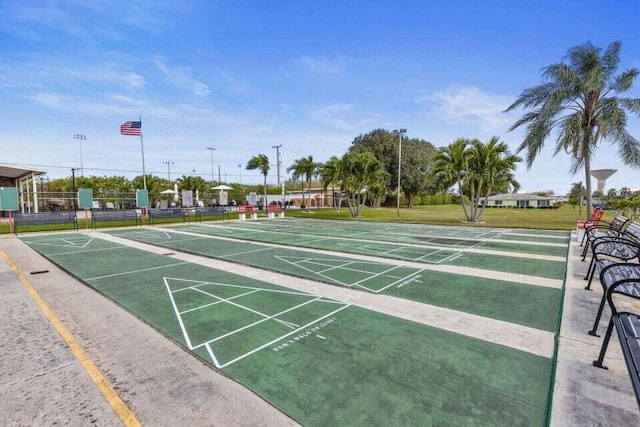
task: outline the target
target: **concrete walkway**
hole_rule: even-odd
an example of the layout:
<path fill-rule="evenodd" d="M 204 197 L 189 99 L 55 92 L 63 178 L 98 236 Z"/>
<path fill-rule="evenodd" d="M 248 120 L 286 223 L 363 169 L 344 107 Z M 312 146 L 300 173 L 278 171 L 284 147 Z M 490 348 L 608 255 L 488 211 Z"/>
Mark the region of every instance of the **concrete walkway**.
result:
<path fill-rule="evenodd" d="M 80 343 L 112 384 L 118 393 L 144 425 L 296 425 L 290 419 L 247 389 L 210 368 L 118 306 L 72 278 L 15 238 L 0 237 L 0 245 Z M 0 399 L 0 425 L 30 425 L 58 423 L 68 425 L 120 425 L 119 421 L 91 381 L 4 261 L 0 258 L 0 317 Z M 594 292 L 585 291 L 583 277 L 587 266 L 578 259 L 580 248 L 572 241 L 570 253 L 551 422 L 553 426 L 640 425 L 640 415 L 616 337 L 612 338 L 605 362 L 609 370 L 597 369 L 590 364 L 599 354 L 601 339 L 587 335 L 593 321 L 602 292 L 598 282 L 594 283 Z M 243 274 L 289 286 L 299 286 L 311 293 L 330 293 L 332 298 L 348 300 L 361 306 L 428 324 L 438 324 L 438 308 L 382 295 L 375 295 L 299 279 L 284 284 L 282 275 L 248 268 Z M 221 261 L 177 253 L 200 264 L 220 267 Z M 494 335 L 511 340 L 508 325 L 492 324 L 503 331 Z M 549 352 L 548 337 L 544 336 L 542 351 L 546 356 Z M 403 315 L 397 308 L 398 301 L 410 306 Z M 517 339 L 535 341 L 535 331 Z M 606 310 L 601 329 L 603 333 L 609 316 Z M 28 275 L 37 270 L 49 270 L 46 274 Z"/>

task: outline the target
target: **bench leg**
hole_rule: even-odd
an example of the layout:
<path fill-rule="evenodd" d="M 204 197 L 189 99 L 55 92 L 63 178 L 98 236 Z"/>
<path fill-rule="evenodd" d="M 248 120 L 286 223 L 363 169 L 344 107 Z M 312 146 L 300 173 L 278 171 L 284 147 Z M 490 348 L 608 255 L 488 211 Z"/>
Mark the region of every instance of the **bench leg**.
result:
<path fill-rule="evenodd" d="M 584 278 L 584 280 L 588 280 L 588 283 L 585 289 L 590 290 L 592 289 L 590 289 L 592 282 L 593 277 L 595 273 L 596 268 L 595 261 L 595 257 L 592 257 L 587 273 L 587 274 Z"/>
<path fill-rule="evenodd" d="M 603 364 L 603 362 L 612 332 L 614 324 L 613 316 L 609 323 L 606 334 L 604 339 L 598 359 L 595 361 L 593 361 L 593 365 L 600 368 L 607 369 Z"/>
<path fill-rule="evenodd" d="M 605 295 L 603 295 L 599 308 L 594 324 L 592 330 L 588 332 L 589 335 L 596 336 L 600 336 L 596 334 L 599 323 L 606 301 L 606 293 L 605 291 Z"/>
<path fill-rule="evenodd" d="M 588 238 L 586 242 L 584 245 L 583 250 L 581 256 L 582 254 L 582 261 L 585 261 L 589 246 L 589 240 Z"/>

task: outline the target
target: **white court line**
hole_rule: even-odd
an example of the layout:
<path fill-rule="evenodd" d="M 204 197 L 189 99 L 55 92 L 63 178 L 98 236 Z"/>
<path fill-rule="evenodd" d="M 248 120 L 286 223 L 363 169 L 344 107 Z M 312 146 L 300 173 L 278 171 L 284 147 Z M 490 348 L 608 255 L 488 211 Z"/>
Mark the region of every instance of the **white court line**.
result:
<path fill-rule="evenodd" d="M 347 261 L 340 265 L 329 266 L 326 269 L 318 271 L 319 275 L 320 274 L 333 270 L 342 268 L 355 263 L 354 261 Z"/>
<path fill-rule="evenodd" d="M 275 248 L 272 247 L 267 247 L 263 248 L 249 251 L 235 253 L 224 255 L 220 255 L 219 257 L 221 258 L 225 258 L 240 255 L 244 255 L 252 253 L 260 252 L 270 250 Z"/>
<path fill-rule="evenodd" d="M 271 345 L 312 325 L 323 320 L 328 317 L 333 315 L 351 306 L 351 304 L 346 305 L 322 317 L 304 325 L 298 329 L 294 330 L 287 334 L 281 336 L 276 339 L 269 342 L 226 363 L 219 368 L 223 368 L 228 366 L 253 354 Z"/>
<path fill-rule="evenodd" d="M 189 349 L 193 350 L 192 344 L 187 331 L 183 322 L 180 314 L 174 299 L 169 285 L 166 277 L 163 277 L 163 280 L 167 289 L 172 305 L 184 337 L 186 342 Z"/>
<path fill-rule="evenodd" d="M 180 312 L 181 315 L 187 313 L 198 310 L 202 309 L 215 305 L 219 304 L 238 298 L 255 293 L 261 291 L 261 289 L 257 289 L 241 294 L 225 299 L 221 299 L 218 301 L 201 306 L 196 307 Z M 180 290 L 182 290 L 186 289 L 197 290 L 195 289 L 197 288 L 194 287 L 190 288 L 184 288 Z"/>
<path fill-rule="evenodd" d="M 73 251 L 60 253 L 52 254 L 47 254 L 47 256 L 51 256 L 51 257 L 55 256 L 68 255 L 82 253 L 94 252 L 112 250 L 117 249 L 121 249 L 124 247 L 122 246 L 116 246 L 112 247 L 104 248 L 93 249 L 78 251 Z"/>
<path fill-rule="evenodd" d="M 404 266 L 398 265 L 396 266 L 394 266 L 386 270 L 375 274 L 369 277 L 363 279 L 354 283 L 354 285 L 367 281 L 385 274 L 393 270 L 403 267 Z"/>
<path fill-rule="evenodd" d="M 201 290 L 197 288 L 194 288 L 193 290 L 214 298 L 218 299 L 221 302 L 225 302 L 229 304 L 258 315 L 266 318 L 270 317 L 266 314 L 258 311 L 242 305 L 231 301 L 232 300 L 226 300 L 223 298 L 217 296 L 205 291 Z"/>
<path fill-rule="evenodd" d="M 190 262 L 185 261 L 182 262 L 165 265 L 153 267 L 130 271 L 117 273 L 108 275 L 94 277 L 92 278 L 82 279 L 88 281 L 101 279 L 120 276 L 129 274 L 133 274 L 148 271 L 164 268 L 172 267 L 187 264 Z"/>
<path fill-rule="evenodd" d="M 285 262 L 312 273 L 324 278 L 327 280 L 340 284 L 346 287 L 350 287 L 352 286 L 348 284 L 336 279 L 327 276 L 323 274 L 320 274 L 315 271 L 301 265 L 297 263 L 292 262 L 282 258 L 275 256 L 276 258 L 280 259 Z M 299 262 L 307 262 L 303 260 Z"/>
<path fill-rule="evenodd" d="M 393 286 L 400 282 L 402 282 L 411 278 L 423 272 L 425 270 L 420 270 L 412 274 L 394 282 L 376 291 L 375 292 L 375 293 L 379 293 L 387 289 L 388 288 Z"/>
<path fill-rule="evenodd" d="M 221 369 L 221 367 L 211 348 L 209 344 L 208 343 L 205 347 L 211 358 L 215 366 L 219 369 Z"/>
<path fill-rule="evenodd" d="M 235 330 L 212 339 L 200 344 L 192 349 L 196 349 L 208 344 L 210 344 L 219 340 L 235 334 L 251 327 L 269 320 L 273 319 L 278 316 L 299 308 L 306 305 L 321 299 L 323 297 L 315 297 L 315 298 L 293 307 L 283 311 L 276 314 L 257 321 Z"/>
<path fill-rule="evenodd" d="M 178 292 L 184 290 L 190 290 L 192 287 L 206 284 L 218 286 L 244 289 L 259 290 L 270 292 L 296 295 L 309 296 L 309 293 L 296 291 L 262 288 L 250 287 L 252 286 L 237 285 L 215 282 L 209 282 L 198 280 L 184 279 L 182 278 L 166 277 L 172 281 L 197 283 L 197 285 L 187 287 L 174 290 L 171 292 Z"/>

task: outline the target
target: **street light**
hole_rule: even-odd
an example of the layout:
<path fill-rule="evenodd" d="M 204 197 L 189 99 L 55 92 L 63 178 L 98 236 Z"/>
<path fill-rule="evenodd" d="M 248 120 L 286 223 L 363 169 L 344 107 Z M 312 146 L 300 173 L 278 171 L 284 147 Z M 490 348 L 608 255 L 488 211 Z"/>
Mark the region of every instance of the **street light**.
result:
<path fill-rule="evenodd" d="M 214 169 L 213 156 L 213 152 L 216 151 L 216 148 L 212 147 L 207 147 L 207 150 L 209 150 L 211 154 L 211 170 L 212 184 L 214 181 Z"/>
<path fill-rule="evenodd" d="M 394 132 L 398 132 L 399 139 L 398 158 L 398 167 L 397 190 L 397 217 L 400 221 L 400 203 L 401 181 L 401 168 L 402 146 L 402 137 L 407 131 L 407 129 L 400 129 Z"/>
<path fill-rule="evenodd" d="M 74 139 L 78 139 L 80 143 L 80 168 L 81 176 L 85 176 L 83 174 L 83 158 L 82 145 L 82 141 L 86 141 L 86 135 L 82 134 L 74 134 L 73 137 Z"/>
<path fill-rule="evenodd" d="M 174 162 L 170 161 L 162 161 L 162 163 L 167 165 L 168 171 L 168 180 L 171 181 L 170 168 L 170 166 L 174 164 Z"/>
<path fill-rule="evenodd" d="M 241 187 L 242 185 L 242 165 L 240 164 L 238 164 L 239 174 L 239 180 Z"/>

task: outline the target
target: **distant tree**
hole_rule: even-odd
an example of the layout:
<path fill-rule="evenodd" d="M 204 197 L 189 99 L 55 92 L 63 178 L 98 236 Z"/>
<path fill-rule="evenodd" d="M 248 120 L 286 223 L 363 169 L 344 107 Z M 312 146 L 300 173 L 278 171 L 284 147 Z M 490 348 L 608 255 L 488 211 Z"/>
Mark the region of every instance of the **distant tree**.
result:
<path fill-rule="evenodd" d="M 612 199 L 618 197 L 618 193 L 616 189 L 614 188 L 610 188 L 607 192 L 607 199 Z"/>
<path fill-rule="evenodd" d="M 356 152 L 349 152 L 342 157 L 340 164 L 340 173 L 343 189 L 346 194 L 349 207 L 352 217 L 360 217 L 366 203 L 369 187 L 375 187 L 381 184 L 380 180 L 385 177 L 384 165 L 371 153 L 367 152 L 358 153 Z"/>
<path fill-rule="evenodd" d="M 246 170 L 259 170 L 263 174 L 264 180 L 263 191 L 264 203 L 266 203 L 266 181 L 270 167 L 269 161 L 268 157 L 264 154 L 258 154 L 260 155 L 253 156 L 248 162 L 246 166 Z"/>
<path fill-rule="evenodd" d="M 300 179 L 303 183 L 306 182 L 308 186 L 309 198 L 311 197 L 311 183 L 313 178 L 318 176 L 320 165 L 313 161 L 313 156 L 308 156 L 300 159 L 296 159 L 292 165 L 287 168 L 287 172 L 293 172 L 294 179 Z M 302 203 L 305 204 L 304 191 L 303 192 L 303 198 Z M 310 204 L 310 199 L 309 204 L 305 205 L 308 207 Z"/>
<path fill-rule="evenodd" d="M 579 215 L 581 215 L 582 202 L 585 198 L 586 194 L 586 190 L 582 183 L 583 182 L 577 182 L 572 184 L 569 194 L 568 199 L 568 203 L 575 208 L 577 204 L 579 207 Z"/>
<path fill-rule="evenodd" d="M 429 142 L 419 139 L 409 139 L 403 136 L 402 141 L 401 178 L 400 176 L 401 189 L 408 207 L 412 207 L 416 196 L 427 188 L 431 158 L 437 149 Z M 397 191 L 398 178 L 399 142 L 400 136 L 397 131 L 390 131 L 383 129 L 377 129 L 355 138 L 349 150 L 351 152 L 370 152 L 382 163 L 390 178 L 387 184 L 387 191 L 391 193 Z"/>
<path fill-rule="evenodd" d="M 592 211 L 592 197 L 590 173 L 593 156 L 601 141 L 605 140 L 617 145 L 620 158 L 626 165 L 640 167 L 640 142 L 627 132 L 627 112 L 640 114 L 640 98 L 620 98 L 614 95 L 628 91 L 639 73 L 638 69 L 630 68 L 616 75 L 620 59 L 621 42 L 617 41 L 610 44 L 604 52 L 590 42 L 570 48 L 567 55 L 568 63 L 558 63 L 545 67 L 543 73 L 546 83 L 525 90 L 505 111 L 511 111 L 522 108 L 532 110 L 520 118 L 510 129 L 526 126 L 525 138 L 516 151 L 526 151 L 526 163 L 529 168 L 543 148 L 545 142 L 553 130 L 558 131 L 554 155 L 562 151 L 571 155 L 572 161 L 570 172 L 574 174 L 584 168 L 588 212 Z"/>
<path fill-rule="evenodd" d="M 341 197 L 342 191 L 340 191 L 336 194 L 335 188 L 342 189 L 341 162 L 341 160 L 335 156 L 332 156 L 329 160 L 320 166 L 319 171 L 322 187 L 326 190 L 330 184 L 332 189 L 333 205 L 334 210 L 340 211 L 341 203 Z"/>
<path fill-rule="evenodd" d="M 210 188 L 210 183 L 199 176 L 188 176 L 184 175 L 177 179 L 178 185 L 180 189 L 195 191 L 199 191 L 200 193 L 209 192 Z"/>

